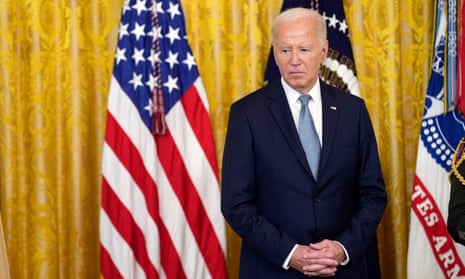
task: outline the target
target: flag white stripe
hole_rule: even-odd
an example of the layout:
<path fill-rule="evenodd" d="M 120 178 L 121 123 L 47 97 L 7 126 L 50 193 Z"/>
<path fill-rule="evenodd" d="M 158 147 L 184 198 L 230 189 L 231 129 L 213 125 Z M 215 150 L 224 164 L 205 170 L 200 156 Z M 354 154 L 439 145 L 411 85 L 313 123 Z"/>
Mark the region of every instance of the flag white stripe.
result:
<path fill-rule="evenodd" d="M 160 214 L 179 255 L 185 273 L 193 278 L 210 278 L 210 275 L 203 257 L 192 232 L 187 223 L 187 219 L 184 210 L 171 186 L 168 178 L 162 168 L 159 161 L 157 161 L 156 169 L 160 170 L 158 175 L 157 184 L 159 192 Z"/>
<path fill-rule="evenodd" d="M 146 247 L 159 247 L 159 235 L 158 228 L 147 209 L 147 205 L 145 197 L 126 169 L 120 162 L 118 158 L 110 147 L 105 143 L 104 148 L 105 159 L 102 170 L 103 175 L 114 192 L 121 202 L 129 211 L 138 227 L 140 228 L 144 235 Z M 156 249 L 147 249 L 148 255 L 152 263 L 158 271 L 160 268 L 160 255 Z"/>
<path fill-rule="evenodd" d="M 120 115 L 124 115 L 127 117 L 115 118 L 118 123 L 128 136 L 133 144 L 138 148 L 144 164 L 145 168 L 150 175 L 153 181 L 155 181 L 156 170 L 155 167 L 156 166 L 155 162 L 158 160 L 155 148 L 155 142 L 151 133 L 143 123 L 139 116 L 139 112 L 132 102 L 119 85 L 117 81 L 112 76 L 111 91 L 119 95 L 109 99 L 108 104 L 108 110 L 115 116 Z"/>
<path fill-rule="evenodd" d="M 123 238 L 118 234 L 116 229 L 113 226 L 108 216 L 104 210 L 100 210 L 100 238 L 101 244 L 108 252 L 111 257 L 113 263 L 117 268 L 120 274 L 125 278 L 139 278 L 141 279 L 146 278 L 144 270 L 138 264 L 133 261 L 134 257 L 131 247 L 129 247 Z"/>
<path fill-rule="evenodd" d="M 204 87 L 203 83 L 200 77 L 198 77 L 194 83 L 194 86 L 197 90 L 199 96 L 202 101 L 203 105 L 208 113 L 209 113 L 209 105 L 205 88 Z"/>
<path fill-rule="evenodd" d="M 210 164 L 206 157 L 204 152 L 197 138 L 188 121 L 183 107 L 178 102 L 172 109 L 166 118 L 169 127 L 172 128 L 171 133 L 178 149 L 181 154 L 184 163 L 191 179 L 202 201 L 207 214 L 211 223 L 220 242 L 223 251 L 225 251 L 225 241 L 219 235 L 225 235 L 224 226 L 221 225 L 224 221 L 220 213 L 219 195 L 220 195 L 218 182 Z"/>

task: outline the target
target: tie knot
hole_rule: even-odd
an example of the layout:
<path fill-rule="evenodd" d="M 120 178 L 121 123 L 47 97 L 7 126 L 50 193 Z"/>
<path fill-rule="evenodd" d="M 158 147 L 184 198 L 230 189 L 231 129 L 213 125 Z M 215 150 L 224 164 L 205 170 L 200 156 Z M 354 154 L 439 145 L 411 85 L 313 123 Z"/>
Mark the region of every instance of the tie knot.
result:
<path fill-rule="evenodd" d="M 305 95 L 302 95 L 298 98 L 301 104 L 305 106 L 307 106 L 309 101 L 311 98 L 311 96 L 307 94 L 303 94 Z"/>

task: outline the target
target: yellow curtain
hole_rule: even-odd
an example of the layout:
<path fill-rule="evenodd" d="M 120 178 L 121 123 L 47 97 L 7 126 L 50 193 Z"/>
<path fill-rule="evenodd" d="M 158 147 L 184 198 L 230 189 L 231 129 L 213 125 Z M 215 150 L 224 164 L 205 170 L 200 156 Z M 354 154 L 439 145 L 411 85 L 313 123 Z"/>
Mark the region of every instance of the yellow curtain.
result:
<path fill-rule="evenodd" d="M 431 70 L 432 45 L 434 25 L 434 1 L 409 0 L 405 1 L 359 1 L 352 0 L 344 2 L 348 18 L 358 75 L 361 85 L 361 94 L 367 103 L 375 128 L 389 200 L 378 234 L 382 273 L 384 278 L 406 278 L 406 258 L 408 242 L 408 229 L 410 217 L 410 197 L 415 169 L 417 146 L 426 88 Z"/>
<path fill-rule="evenodd" d="M 2 214 L 11 278 L 99 278 L 99 252 L 98 219 L 100 200 L 100 168 L 105 120 L 106 103 L 123 0 L 2 0 L 0 4 L 0 210 Z M 380 1 L 376 0 L 343 0 L 350 30 L 362 96 L 367 103 L 375 127 L 389 198 L 389 204 L 378 233 L 383 278 L 405 278 L 411 184 L 413 180 L 418 136 L 427 81 L 429 77 L 433 28 L 433 0 Z M 221 161 L 229 105 L 235 100 L 261 86 L 270 44 L 270 23 L 281 7 L 281 1 L 257 0 L 181 0 L 185 12 L 188 35 L 209 99 L 218 160 Z M 228 270 L 231 278 L 237 278 L 239 238 L 228 229 Z"/>
<path fill-rule="evenodd" d="M 111 73 L 122 1 L 28 0 L 2 0 L 0 5 L 0 209 L 2 216 L 10 269 L 11 278 L 97 278 L 99 271 L 99 236 L 98 231 L 100 168 L 108 81 Z"/>

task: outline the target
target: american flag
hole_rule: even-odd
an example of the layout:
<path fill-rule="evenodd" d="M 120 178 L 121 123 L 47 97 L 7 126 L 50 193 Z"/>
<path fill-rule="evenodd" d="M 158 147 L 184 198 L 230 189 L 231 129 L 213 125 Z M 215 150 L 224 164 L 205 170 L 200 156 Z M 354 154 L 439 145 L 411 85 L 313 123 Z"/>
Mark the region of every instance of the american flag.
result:
<path fill-rule="evenodd" d="M 209 115 L 209 106 L 195 60 L 187 41 L 183 14 L 180 1 L 126 0 L 123 8 L 112 77 L 109 92 L 105 141 L 103 150 L 102 182 L 100 220 L 101 272 L 104 278 L 226 278 L 225 252 L 226 248 L 224 220 L 221 214 L 217 163 Z"/>

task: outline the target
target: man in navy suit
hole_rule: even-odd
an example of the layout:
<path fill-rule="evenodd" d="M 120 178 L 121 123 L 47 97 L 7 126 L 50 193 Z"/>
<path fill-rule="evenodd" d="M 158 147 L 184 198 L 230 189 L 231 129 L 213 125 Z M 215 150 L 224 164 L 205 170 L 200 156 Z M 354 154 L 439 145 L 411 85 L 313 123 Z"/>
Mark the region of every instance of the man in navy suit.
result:
<path fill-rule="evenodd" d="M 368 279 L 365 251 L 367 246 L 374 237 L 387 202 L 387 197 L 379 159 L 376 140 L 369 115 L 363 100 L 325 84 L 319 77 L 320 66 L 326 58 L 328 49 L 325 21 L 317 12 L 303 8 L 294 8 L 283 12 L 274 21 L 272 31 L 274 57 L 282 77 L 234 103 L 231 107 L 224 151 L 222 174 L 222 213 L 232 228 L 242 239 L 239 278 L 288 278 L 323 277 Z M 307 142 L 301 142 L 298 134 L 300 109 L 309 109 L 316 129 L 320 149 L 311 151 L 307 160 L 304 148 Z M 313 174 L 309 163 L 315 154 L 319 154 L 318 170 Z M 307 93 L 312 97 L 307 107 L 299 103 L 298 97 Z"/>

